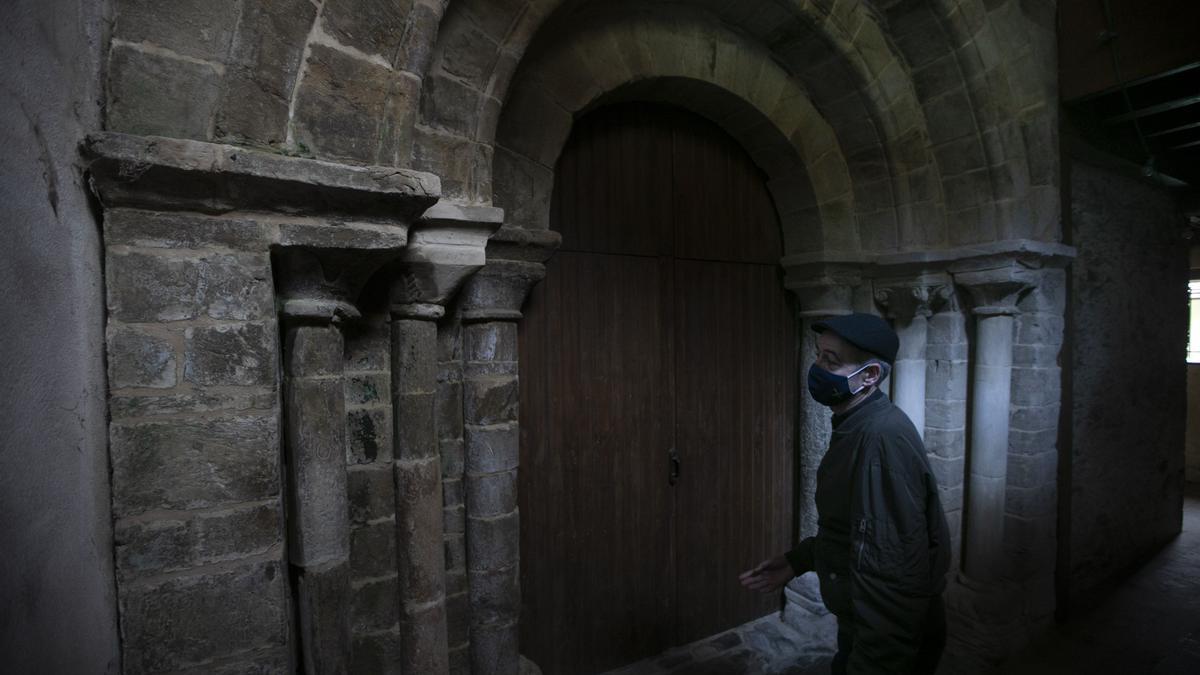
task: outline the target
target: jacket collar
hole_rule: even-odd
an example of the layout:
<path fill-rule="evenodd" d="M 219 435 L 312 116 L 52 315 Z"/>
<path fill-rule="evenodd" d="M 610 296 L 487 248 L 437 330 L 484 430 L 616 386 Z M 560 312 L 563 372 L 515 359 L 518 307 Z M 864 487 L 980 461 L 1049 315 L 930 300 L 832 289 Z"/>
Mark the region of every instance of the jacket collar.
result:
<path fill-rule="evenodd" d="M 854 417 L 854 423 L 843 430 L 848 430 L 857 426 L 876 411 L 882 408 L 887 399 L 881 390 L 876 389 L 867 399 L 842 414 L 834 414 L 832 418 L 833 429 L 838 430 L 849 420 Z"/>

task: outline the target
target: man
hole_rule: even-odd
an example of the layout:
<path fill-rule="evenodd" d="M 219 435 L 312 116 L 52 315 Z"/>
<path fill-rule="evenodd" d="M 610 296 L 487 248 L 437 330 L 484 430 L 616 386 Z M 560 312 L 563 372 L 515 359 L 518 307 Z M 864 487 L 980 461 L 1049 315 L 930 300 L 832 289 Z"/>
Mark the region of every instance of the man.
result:
<path fill-rule="evenodd" d="M 833 409 L 833 430 L 829 447 L 817 471 L 818 535 L 804 539 L 797 547 L 740 575 L 743 586 L 766 593 L 778 592 L 792 577 L 816 570 L 824 603 L 838 619 L 838 650 L 833 661 L 833 674 L 923 674 L 935 671 L 945 643 L 945 616 L 941 597 L 949 564 L 949 532 L 921 438 L 908 417 L 879 390 L 879 384 L 888 376 L 899 346 L 898 336 L 882 318 L 867 314 L 851 314 L 816 323 L 818 356 L 808 375 L 808 390 L 816 401 Z"/>

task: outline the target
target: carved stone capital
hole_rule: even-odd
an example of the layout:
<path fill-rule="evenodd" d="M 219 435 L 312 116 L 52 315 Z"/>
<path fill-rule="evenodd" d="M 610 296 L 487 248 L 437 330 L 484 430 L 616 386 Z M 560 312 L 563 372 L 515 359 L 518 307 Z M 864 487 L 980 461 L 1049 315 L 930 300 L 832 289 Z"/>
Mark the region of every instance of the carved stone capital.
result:
<path fill-rule="evenodd" d="M 820 263 L 786 266 L 785 287 L 796 295 L 800 304 L 800 316 L 806 318 L 823 317 L 850 314 L 853 310 L 853 294 L 855 289 L 862 284 L 861 271 L 855 266 Z"/>
<path fill-rule="evenodd" d="M 520 311 L 526 297 L 533 286 L 546 276 L 544 261 L 549 259 L 561 243 L 561 234 L 547 230 L 531 230 L 513 227 L 501 227 L 487 243 L 487 264 L 468 280 L 463 292 L 462 319 L 466 322 L 476 322 L 502 320 L 517 321 L 523 316 Z"/>
<path fill-rule="evenodd" d="M 393 278 L 390 291 L 392 315 L 414 318 L 435 319 L 442 317 L 445 303 L 456 294 L 466 279 L 485 265 L 489 237 L 500 227 L 503 220 L 503 210 L 495 207 L 468 206 L 440 203 L 429 210 L 411 231 L 409 245 L 390 268 Z"/>
<path fill-rule="evenodd" d="M 970 311 L 978 316 L 1014 315 L 1019 313 L 1017 303 L 1021 295 L 1036 285 L 1036 273 L 1018 261 L 1014 260 L 994 267 L 954 272 L 953 276 L 955 283 L 966 288 L 974 303 Z"/>
<path fill-rule="evenodd" d="M 884 310 L 886 317 L 903 322 L 907 322 L 918 316 L 929 317 L 949 304 L 953 293 L 952 283 L 948 275 L 931 274 L 903 279 L 876 279 L 874 297 L 875 301 Z"/>

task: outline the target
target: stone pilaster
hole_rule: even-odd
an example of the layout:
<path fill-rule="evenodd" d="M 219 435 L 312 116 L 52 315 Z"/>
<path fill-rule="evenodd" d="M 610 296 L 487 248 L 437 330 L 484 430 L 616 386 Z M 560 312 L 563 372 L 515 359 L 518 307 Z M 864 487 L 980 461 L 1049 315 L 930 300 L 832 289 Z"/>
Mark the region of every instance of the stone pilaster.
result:
<path fill-rule="evenodd" d="M 430 210 L 412 232 L 410 245 L 394 268 L 391 290 L 393 419 L 395 427 L 394 478 L 395 484 L 402 671 L 438 674 L 450 672 L 447 626 L 442 467 L 436 422 L 438 387 L 438 321 L 445 313 L 444 305 L 465 279 L 485 264 L 486 239 L 501 224 L 502 210 L 489 207 L 459 207 L 442 203 Z"/>
<path fill-rule="evenodd" d="M 359 313 L 353 303 L 366 276 L 405 247 L 410 222 L 437 200 L 440 187 L 435 175 L 391 168 L 348 166 L 195 141 L 106 133 L 86 139 L 89 180 L 103 208 L 109 297 L 111 448 L 123 667 L 127 672 L 291 670 L 296 656 L 310 674 L 350 671 L 350 600 L 343 325 Z"/>
<path fill-rule="evenodd" d="M 923 439 L 925 433 L 926 383 L 926 357 L 928 338 L 928 320 L 939 307 L 945 304 L 951 289 L 949 278 L 941 275 L 922 275 L 915 278 L 879 280 L 874 281 L 876 302 L 885 309 L 886 316 L 893 320 L 900 342 L 892 379 L 893 400 L 908 416 Z"/>
<path fill-rule="evenodd" d="M 503 228 L 488 245 L 488 264 L 468 282 L 462 301 L 463 343 L 463 411 L 465 446 L 464 471 L 467 565 L 470 611 L 470 664 L 473 675 L 515 675 L 519 672 L 520 544 L 517 499 L 517 474 L 519 454 L 517 321 L 521 318 L 521 307 L 530 289 L 545 276 L 544 262 L 560 242 L 556 233 Z"/>

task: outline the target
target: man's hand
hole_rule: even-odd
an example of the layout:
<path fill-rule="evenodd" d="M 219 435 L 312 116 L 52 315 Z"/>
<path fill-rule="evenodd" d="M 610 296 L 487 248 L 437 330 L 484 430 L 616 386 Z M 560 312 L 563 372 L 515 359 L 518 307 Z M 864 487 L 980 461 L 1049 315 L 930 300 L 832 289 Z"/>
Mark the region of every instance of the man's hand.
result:
<path fill-rule="evenodd" d="M 771 593 L 776 592 L 795 576 L 790 565 L 784 556 L 780 555 L 764 561 L 756 567 L 741 574 L 739 578 L 742 585 L 748 589 L 764 593 Z"/>

